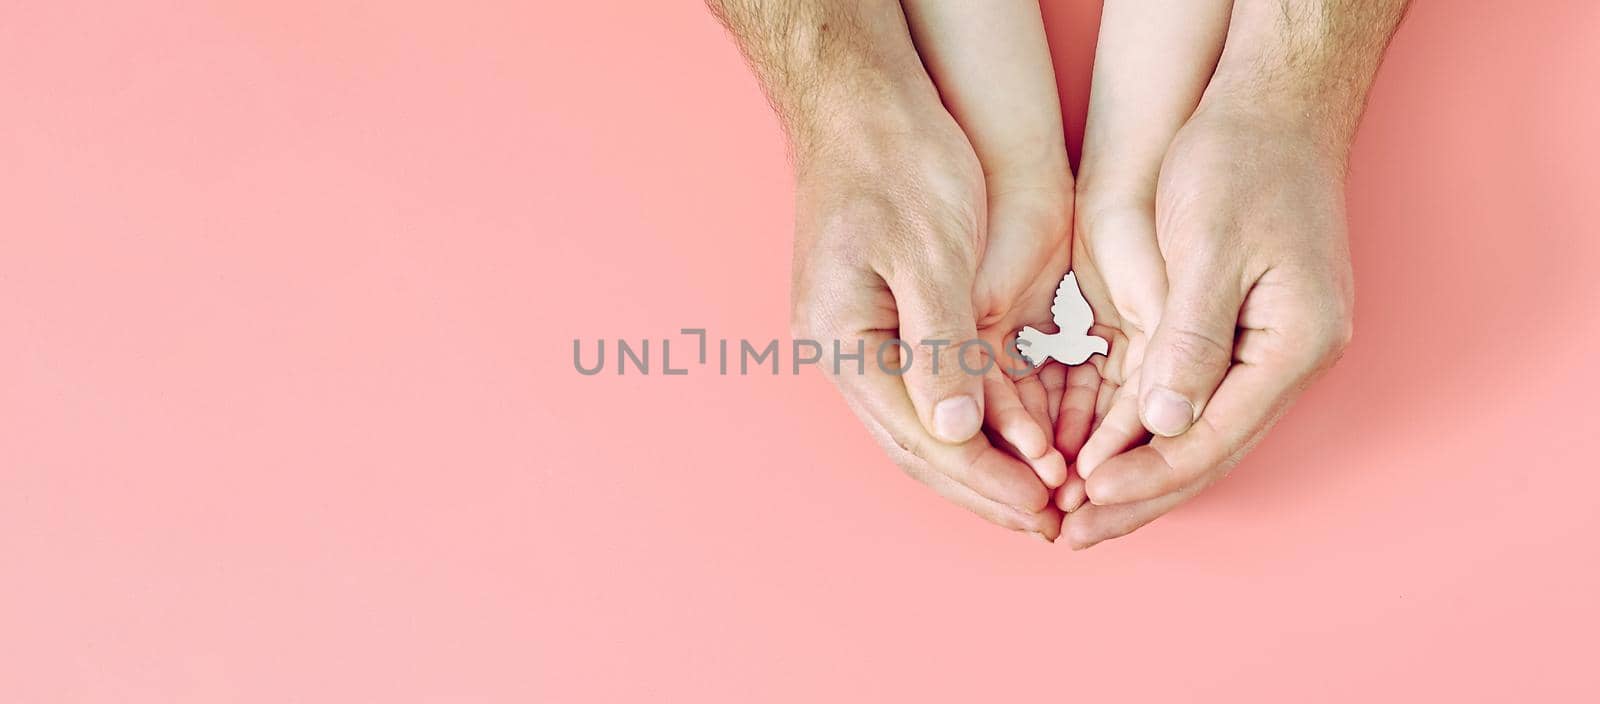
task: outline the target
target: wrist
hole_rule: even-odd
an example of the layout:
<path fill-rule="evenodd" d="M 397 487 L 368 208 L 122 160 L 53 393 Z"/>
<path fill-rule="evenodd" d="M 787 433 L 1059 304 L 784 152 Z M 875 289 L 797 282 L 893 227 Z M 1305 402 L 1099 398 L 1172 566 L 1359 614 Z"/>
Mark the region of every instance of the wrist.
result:
<path fill-rule="evenodd" d="M 1276 0 L 1238 0 L 1234 6 L 1227 44 L 1200 107 L 1250 115 L 1288 131 L 1303 130 L 1331 153 L 1342 155 L 1348 151 L 1384 50 L 1403 13 L 1407 0 L 1311 0 L 1287 5 Z"/>
<path fill-rule="evenodd" d="M 783 13 L 768 9 L 757 12 L 758 18 L 732 24 L 743 48 L 782 124 L 797 156 L 865 129 L 880 131 L 916 125 L 917 119 L 943 107 L 938 92 L 921 62 L 899 0 L 854 0 L 850 2 L 793 2 Z"/>
<path fill-rule="evenodd" d="M 894 70 L 865 69 L 832 79 L 812 87 L 803 100 L 794 105 L 780 105 L 779 110 L 795 161 L 802 163 L 842 150 L 849 151 L 867 149 L 898 136 L 912 136 L 944 127 L 944 122 L 952 121 L 931 81 L 918 65 L 916 73 Z"/>

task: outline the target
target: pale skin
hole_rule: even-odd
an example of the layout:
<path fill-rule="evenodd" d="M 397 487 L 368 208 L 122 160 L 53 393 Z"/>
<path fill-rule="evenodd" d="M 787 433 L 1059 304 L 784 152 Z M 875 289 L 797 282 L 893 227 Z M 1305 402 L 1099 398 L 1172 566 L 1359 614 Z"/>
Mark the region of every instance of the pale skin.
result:
<path fill-rule="evenodd" d="M 904 376 L 847 372 L 833 377 L 849 404 L 902 468 L 946 497 L 997 524 L 1082 548 L 1125 534 L 1157 518 L 1223 475 L 1273 423 L 1301 388 L 1335 360 L 1349 337 L 1352 288 L 1343 222 L 1343 162 L 1373 74 L 1405 0 L 1248 0 L 1161 4 L 1108 0 L 1102 22 L 1081 175 L 1074 183 L 1062 141 L 1061 118 L 1038 4 L 1029 0 L 904 0 L 709 0 L 753 64 L 790 137 L 798 180 L 793 329 L 797 336 L 865 342 L 869 351 L 884 339 L 981 339 L 1004 345 L 1024 323 L 1047 329 L 1054 287 L 1069 266 L 1077 271 L 1102 335 L 1112 342 L 1109 357 L 1069 370 L 1053 363 L 1036 374 L 974 376 L 960 372 L 954 349 L 944 349 L 937 373 L 924 349 Z"/>

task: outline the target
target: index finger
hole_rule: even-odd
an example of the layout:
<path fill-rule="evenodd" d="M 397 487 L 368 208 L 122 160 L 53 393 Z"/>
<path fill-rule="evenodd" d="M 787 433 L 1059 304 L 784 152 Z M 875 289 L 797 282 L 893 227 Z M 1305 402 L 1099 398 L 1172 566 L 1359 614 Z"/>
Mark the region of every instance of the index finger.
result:
<path fill-rule="evenodd" d="M 830 377 L 859 417 L 880 431 L 874 434 L 899 465 L 923 465 L 988 499 L 1034 514 L 1047 507 L 1050 492 L 1028 465 L 992 445 L 982 432 L 960 444 L 943 443 L 927 432 L 911 400 L 902 378 L 893 372 L 903 365 L 898 355 L 906 350 L 894 344 L 894 338 L 888 331 L 866 331 L 838 342 L 844 353 L 838 356 L 831 343 L 825 344 L 824 359 Z M 854 355 L 858 349 L 864 349 L 864 359 L 846 358 L 842 355 Z M 881 366 L 878 352 L 885 349 Z"/>
<path fill-rule="evenodd" d="M 1254 361 L 1235 361 L 1201 416 L 1186 432 L 1174 437 L 1157 437 L 1151 442 L 1105 461 L 1088 479 L 1086 488 L 1089 499 L 1096 504 L 1120 504 L 1152 499 L 1182 489 L 1207 476 L 1222 473 L 1236 464 L 1279 417 L 1309 380 L 1315 368 L 1302 363 L 1295 354 L 1283 352 L 1282 333 L 1265 330 L 1245 330 L 1236 344 L 1239 358 Z"/>

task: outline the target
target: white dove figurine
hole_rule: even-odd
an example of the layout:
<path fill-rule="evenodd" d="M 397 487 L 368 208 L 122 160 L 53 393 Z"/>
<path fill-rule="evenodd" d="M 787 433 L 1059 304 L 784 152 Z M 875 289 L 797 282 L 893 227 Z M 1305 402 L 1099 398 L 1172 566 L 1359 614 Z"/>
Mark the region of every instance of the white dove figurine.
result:
<path fill-rule="evenodd" d="M 1058 287 L 1051 310 L 1054 321 L 1061 332 L 1050 334 L 1043 333 L 1030 326 L 1024 326 L 1018 334 L 1017 345 L 1022 355 L 1036 367 L 1043 365 L 1050 357 L 1068 365 L 1080 365 L 1094 354 L 1107 354 L 1108 344 L 1105 339 L 1087 334 L 1093 323 L 1093 312 L 1081 292 L 1073 272 L 1068 272 Z"/>

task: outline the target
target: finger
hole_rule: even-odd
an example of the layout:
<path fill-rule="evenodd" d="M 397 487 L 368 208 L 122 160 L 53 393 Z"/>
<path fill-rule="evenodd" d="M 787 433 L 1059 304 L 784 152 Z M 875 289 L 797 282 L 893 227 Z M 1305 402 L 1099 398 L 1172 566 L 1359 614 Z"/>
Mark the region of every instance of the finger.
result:
<path fill-rule="evenodd" d="M 1168 257 L 1170 291 L 1161 320 L 1149 342 L 1142 365 L 1139 389 L 1140 413 L 1145 427 L 1154 435 L 1171 437 L 1183 433 L 1199 418 L 1211 396 L 1223 378 L 1233 358 L 1233 342 L 1245 291 L 1234 255 L 1211 243 L 1178 243 L 1190 251 Z"/>
<path fill-rule="evenodd" d="M 1047 405 L 1048 393 L 1041 379 L 1036 375 L 1017 380 L 1016 385 L 1024 407 L 1028 411 L 1046 444 L 1046 451 L 1042 456 L 1028 461 L 1030 465 L 1046 486 L 1052 489 L 1061 485 L 1067 480 L 1067 463 L 1063 456 L 1048 440 L 1052 426 Z"/>
<path fill-rule="evenodd" d="M 1065 374 L 1065 387 L 1058 401 L 1058 412 L 1055 428 L 1055 447 L 1062 453 L 1065 461 L 1076 462 L 1094 421 L 1095 407 L 1101 382 L 1099 373 L 1091 365 L 1080 365 L 1070 368 Z"/>
<path fill-rule="evenodd" d="M 903 381 L 917 416 L 932 436 L 946 443 L 957 444 L 967 441 L 979 432 L 983 419 L 983 395 L 982 360 L 973 361 L 982 348 L 970 343 L 977 339 L 971 296 L 973 271 L 971 265 L 954 258 L 951 262 L 929 267 L 940 270 L 937 274 L 908 272 L 886 279 L 897 305 L 902 343 L 897 369 L 903 369 Z M 969 354 L 964 363 L 961 357 L 964 351 Z"/>
<path fill-rule="evenodd" d="M 1017 384 L 1006 378 L 997 370 L 992 370 L 984 376 L 985 421 L 988 426 L 994 429 L 1025 458 L 1043 457 L 1050 447 L 1044 430 L 1025 406 Z"/>
<path fill-rule="evenodd" d="M 1093 422 L 1090 427 L 1091 431 L 1101 423 L 1109 411 L 1115 395 L 1127 379 L 1122 372 L 1124 350 L 1121 344 L 1120 331 L 1097 325 L 1091 328 L 1091 334 L 1113 340 L 1110 357 L 1093 356 L 1088 363 L 1096 367 L 1100 380 L 1093 411 Z"/>
<path fill-rule="evenodd" d="M 992 446 L 1025 463 L 1048 489 L 1052 490 L 1062 484 L 1067 479 L 1067 465 L 1061 454 L 1050 447 L 1043 456 L 1036 458 L 1027 458 L 997 431 L 989 427 L 985 427 L 984 434 L 988 439 Z"/>
<path fill-rule="evenodd" d="M 1184 489 L 1145 501 L 1127 504 L 1105 505 L 1085 504 L 1066 515 L 1061 534 L 1073 550 L 1083 550 L 1104 541 L 1124 536 L 1164 515 L 1205 488 L 1208 482 L 1201 482 Z"/>
<path fill-rule="evenodd" d="M 1060 453 L 1051 447 L 1042 457 L 1026 460 L 1026 462 L 1047 488 L 1052 490 L 1062 485 L 1068 478 L 1068 470 L 1067 463 Z"/>
<path fill-rule="evenodd" d="M 1046 392 L 1046 405 L 1048 412 L 1049 427 L 1055 427 L 1059 417 L 1063 397 L 1066 391 L 1067 372 L 1068 368 L 1064 365 L 1046 365 L 1037 375 Z"/>
<path fill-rule="evenodd" d="M 871 358 L 876 350 L 891 343 L 892 334 L 881 331 L 869 331 L 839 342 L 845 354 L 864 352 L 865 360 L 837 357 L 832 349 L 825 349 L 827 367 L 832 379 L 854 411 L 868 426 L 896 463 L 909 472 L 923 468 L 947 477 L 986 498 L 1029 512 L 1036 512 L 1048 503 L 1049 491 L 1027 465 L 990 444 L 987 438 L 979 435 L 959 444 L 942 443 L 928 433 L 920 421 L 901 378 L 879 367 Z"/>
<path fill-rule="evenodd" d="M 1069 514 L 1079 509 L 1086 501 L 1085 481 L 1074 474 L 1069 477 L 1066 483 L 1056 490 L 1056 505 L 1058 509 Z"/>
<path fill-rule="evenodd" d="M 1076 459 L 1077 474 L 1086 480 L 1090 479 L 1105 462 L 1143 442 L 1149 437 L 1138 416 L 1138 403 L 1134 394 L 1138 386 L 1138 371 L 1136 377 L 1117 390 L 1104 417 L 1088 438 Z M 1091 493 L 1088 497 L 1093 501 L 1095 496 Z"/>
<path fill-rule="evenodd" d="M 1120 504 L 1153 499 L 1213 476 L 1220 476 L 1240 460 L 1275 421 L 1309 379 L 1311 367 L 1297 362 L 1293 353 L 1244 356 L 1265 361 L 1234 364 L 1199 421 L 1181 436 L 1155 438 L 1150 444 L 1106 461 L 1089 479 L 1088 490 L 1091 500 L 1098 504 Z M 1240 350 L 1278 345 L 1283 340 L 1273 332 L 1251 330 L 1240 336 Z"/>
<path fill-rule="evenodd" d="M 980 334 L 996 352 L 996 366 L 1008 379 L 1017 380 L 1031 377 L 1041 373 L 1050 366 L 1038 367 L 1028 360 L 1018 345 L 1018 333 L 1020 329 L 1007 332 L 1000 326 L 995 326 Z M 992 260 L 985 259 L 985 269 Z"/>
<path fill-rule="evenodd" d="M 1065 481 L 1067 472 L 1065 459 L 1048 443 L 1046 430 L 1049 426 L 1044 422 L 1043 389 L 1035 376 L 1014 382 L 994 371 L 985 377 L 986 406 L 989 416 L 985 423 L 993 433 L 993 444 L 1020 457 L 1049 489 L 1059 486 Z"/>
<path fill-rule="evenodd" d="M 1059 537 L 1062 525 L 1062 512 L 1052 507 L 1046 507 L 1042 510 L 1030 513 L 984 497 L 965 486 L 942 474 L 932 472 L 916 478 L 927 485 L 943 498 L 972 512 L 990 523 L 1009 529 L 1039 535 L 1051 543 Z"/>
<path fill-rule="evenodd" d="M 1097 395 L 1094 414 L 1094 421 L 1091 427 L 1091 432 L 1102 424 L 1109 413 L 1118 395 L 1123 387 L 1103 376 Z"/>
<path fill-rule="evenodd" d="M 1049 420 L 1049 411 L 1047 407 L 1048 392 L 1039 376 L 1035 375 L 1016 380 L 1015 385 L 1023 406 L 1043 434 L 1051 427 Z"/>

